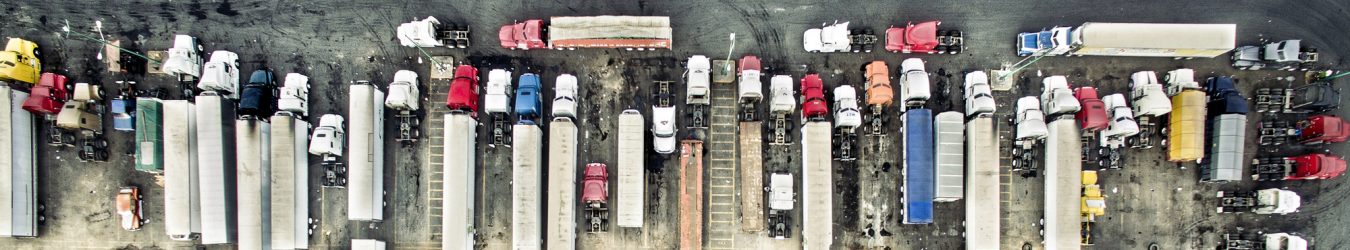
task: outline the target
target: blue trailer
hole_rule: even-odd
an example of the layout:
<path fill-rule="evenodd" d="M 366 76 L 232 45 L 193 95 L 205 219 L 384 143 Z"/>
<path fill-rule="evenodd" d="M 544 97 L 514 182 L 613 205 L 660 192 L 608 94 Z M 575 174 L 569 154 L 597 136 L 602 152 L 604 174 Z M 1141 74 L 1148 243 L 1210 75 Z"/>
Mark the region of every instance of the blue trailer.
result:
<path fill-rule="evenodd" d="M 540 117 L 541 111 L 541 97 L 539 96 L 540 80 L 538 75 L 530 73 L 526 73 L 521 76 L 516 91 L 515 108 L 515 112 L 519 119 L 519 124 L 537 124 L 535 120 Z"/>
<path fill-rule="evenodd" d="M 902 210 L 904 224 L 929 224 L 933 222 L 933 207 L 935 183 L 934 178 L 935 165 L 933 115 L 930 109 L 909 109 L 904 115 L 903 137 L 904 143 L 904 167 L 903 176 L 904 204 Z"/>

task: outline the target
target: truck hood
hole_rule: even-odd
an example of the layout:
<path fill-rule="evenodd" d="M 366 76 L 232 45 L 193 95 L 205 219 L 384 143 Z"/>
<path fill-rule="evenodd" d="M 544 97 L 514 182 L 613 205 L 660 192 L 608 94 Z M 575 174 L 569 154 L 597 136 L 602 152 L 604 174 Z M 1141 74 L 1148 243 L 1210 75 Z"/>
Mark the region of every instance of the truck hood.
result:
<path fill-rule="evenodd" d="M 786 174 L 774 174 L 770 176 L 769 208 L 772 210 L 793 210 L 795 204 L 793 190 L 794 180 L 792 175 Z"/>

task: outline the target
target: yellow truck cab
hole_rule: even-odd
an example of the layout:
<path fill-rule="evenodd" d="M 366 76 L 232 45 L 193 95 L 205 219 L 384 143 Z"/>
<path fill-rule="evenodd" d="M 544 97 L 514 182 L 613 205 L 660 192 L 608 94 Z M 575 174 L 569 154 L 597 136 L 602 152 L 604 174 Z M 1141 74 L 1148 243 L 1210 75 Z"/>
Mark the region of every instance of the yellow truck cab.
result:
<path fill-rule="evenodd" d="M 31 85 L 37 83 L 41 70 L 38 47 L 37 43 L 18 38 L 9 38 L 4 51 L 0 51 L 0 80 L 23 82 Z"/>

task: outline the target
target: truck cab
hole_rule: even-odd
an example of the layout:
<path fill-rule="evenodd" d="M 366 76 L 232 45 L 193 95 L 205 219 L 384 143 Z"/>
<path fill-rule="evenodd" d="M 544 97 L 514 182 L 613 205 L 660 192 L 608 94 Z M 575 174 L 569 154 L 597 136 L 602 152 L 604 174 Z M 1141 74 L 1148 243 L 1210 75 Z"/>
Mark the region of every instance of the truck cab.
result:
<path fill-rule="evenodd" d="M 695 104 L 710 105 L 710 74 L 711 64 L 709 59 L 705 56 L 700 55 L 696 55 L 689 58 L 686 65 L 687 71 L 685 72 L 687 92 L 687 104 Z"/>
<path fill-rule="evenodd" d="M 561 74 L 556 79 L 554 89 L 555 96 L 552 105 L 552 115 L 556 117 L 563 117 L 576 118 L 576 113 L 577 103 L 576 99 L 578 94 L 578 79 L 574 76 L 570 74 Z"/>
<path fill-rule="evenodd" d="M 143 220 L 143 198 L 138 187 L 132 186 L 128 187 L 122 187 L 119 191 L 115 199 L 117 212 L 120 218 L 120 224 L 123 229 L 129 231 L 137 231 L 142 228 Z"/>
<path fill-rule="evenodd" d="M 416 111 L 420 108 L 419 103 L 420 99 L 419 82 L 417 73 L 407 70 L 400 70 L 395 73 L 393 80 L 388 87 L 388 93 L 384 103 L 386 107 L 396 110 Z"/>
<path fill-rule="evenodd" d="M 261 69 L 253 72 L 250 77 L 248 82 L 241 91 L 240 100 L 238 106 L 238 115 L 241 117 L 249 116 L 259 118 L 270 117 L 275 111 L 275 105 L 277 93 L 276 85 L 273 73 L 269 70 L 265 69 Z"/>
<path fill-rule="evenodd" d="M 897 28 L 893 27 L 886 30 L 886 49 L 893 52 L 910 53 L 926 53 L 931 54 L 938 53 L 947 54 L 945 53 L 957 54 L 963 51 L 963 37 L 961 31 L 957 30 L 939 30 L 940 21 L 929 21 L 916 24 L 910 23 L 904 28 Z"/>
<path fill-rule="evenodd" d="M 931 96 L 929 75 L 926 71 L 924 63 L 921 59 L 915 58 L 910 58 L 902 61 L 901 68 L 902 73 L 900 81 L 902 85 L 901 91 L 901 95 L 905 103 L 905 108 L 914 107 L 922 107 Z"/>
<path fill-rule="evenodd" d="M 1043 92 L 1041 96 L 1043 103 L 1042 109 L 1049 115 L 1054 115 L 1073 114 L 1081 110 L 1081 105 L 1075 97 L 1069 87 L 1067 80 L 1064 76 L 1057 75 L 1048 77 L 1043 80 Z"/>
<path fill-rule="evenodd" d="M 1301 40 L 1293 39 L 1295 40 L 1286 40 L 1265 44 L 1261 46 L 1244 46 L 1236 48 L 1231 57 L 1232 61 L 1232 66 L 1244 70 L 1258 70 L 1266 68 L 1272 68 L 1289 71 L 1300 70 L 1306 70 L 1310 64 L 1318 61 L 1318 53 L 1316 48 L 1303 46 Z"/>
<path fill-rule="evenodd" d="M 608 179 L 607 166 L 602 163 L 590 163 L 585 167 L 584 171 L 582 187 L 583 187 L 581 199 L 584 208 L 588 213 L 587 219 L 590 226 L 588 232 L 596 232 L 607 231 L 608 227 Z"/>
<path fill-rule="evenodd" d="M 1256 192 L 1231 192 L 1219 191 L 1216 196 L 1220 198 L 1220 204 L 1217 210 L 1220 213 L 1245 212 L 1252 212 L 1256 214 L 1279 214 L 1281 215 L 1296 212 L 1301 205 L 1301 197 L 1292 191 L 1273 188 L 1257 190 Z"/>
<path fill-rule="evenodd" d="M 18 38 L 9 38 L 6 44 L 4 51 L 0 51 L 0 80 L 7 81 L 11 81 L 32 84 L 38 83 L 41 72 L 40 50 L 38 45 L 34 42 Z"/>
<path fill-rule="evenodd" d="M 791 229 L 789 215 L 794 208 L 795 202 L 794 184 L 795 180 L 792 174 L 784 173 L 774 173 L 770 175 L 768 204 L 769 210 L 769 235 L 775 239 L 781 240 L 787 238 Z"/>
<path fill-rule="evenodd" d="M 543 20 L 535 19 L 501 26 L 499 30 L 499 38 L 501 47 L 513 50 L 519 49 L 524 50 L 549 48 L 545 36 L 545 32 L 546 26 Z"/>
<path fill-rule="evenodd" d="M 675 137 L 677 129 L 675 124 L 676 110 L 675 106 L 663 107 L 657 107 L 653 106 L 653 122 L 651 131 L 653 135 L 653 149 L 660 154 L 666 155 L 674 153 L 677 145 Z"/>
<path fill-rule="evenodd" d="M 871 52 L 874 44 L 877 38 L 867 29 L 851 30 L 848 28 L 849 22 L 838 23 L 837 21 L 833 24 L 822 24 L 823 28 L 816 28 L 805 30 L 803 37 L 803 47 L 808 52 Z"/>
<path fill-rule="evenodd" d="M 1037 53 L 1043 53 L 1047 52 L 1054 47 L 1053 32 L 1046 30 L 1036 32 L 1026 32 L 1018 34 L 1018 47 L 1017 56 L 1031 56 Z"/>
<path fill-rule="evenodd" d="M 277 105 L 279 111 L 284 111 L 299 115 L 303 117 L 308 115 L 309 78 L 304 75 L 296 73 L 288 73 L 284 79 L 283 85 L 280 90 L 280 94 Z"/>
<path fill-rule="evenodd" d="M 520 77 L 518 86 L 516 89 L 515 108 L 515 112 L 522 124 L 534 124 L 536 119 L 542 115 L 541 106 L 541 98 L 539 95 L 539 91 L 541 83 L 538 75 L 530 73 L 525 73 Z"/>
<path fill-rule="evenodd" d="M 857 94 L 856 90 L 851 85 L 842 85 L 837 87 L 833 90 L 835 107 L 835 113 L 834 128 L 841 129 L 852 131 L 862 124 L 862 119 L 858 103 Z"/>
<path fill-rule="evenodd" d="M 993 114 L 996 110 L 995 100 L 992 94 L 992 90 L 986 73 L 982 71 L 974 71 L 966 74 L 964 80 L 966 116 L 969 117 L 982 114 Z"/>
<path fill-rule="evenodd" d="M 229 51 L 219 50 L 212 53 L 210 59 L 202 70 L 200 79 L 197 88 L 206 91 L 214 91 L 228 94 L 232 98 L 239 98 L 239 85 L 240 73 L 238 67 L 238 54 Z"/>
<path fill-rule="evenodd" d="M 1298 135 L 1298 139 L 1301 144 L 1313 144 L 1336 143 L 1343 142 L 1350 138 L 1350 124 L 1341 118 L 1333 115 L 1315 115 L 1297 123 Z"/>
<path fill-rule="evenodd" d="M 1108 128 L 1100 133 L 1104 143 L 1116 138 L 1121 138 L 1133 136 L 1139 133 L 1140 128 L 1135 119 L 1132 110 L 1126 105 L 1126 101 L 1123 94 L 1112 94 L 1103 98 L 1103 105 L 1105 105 L 1110 120 Z"/>
<path fill-rule="evenodd" d="M 1131 74 L 1131 102 L 1133 105 L 1133 111 L 1136 116 L 1160 116 L 1171 112 L 1172 106 L 1162 85 L 1158 83 L 1155 72 L 1151 71 L 1142 71 Z"/>
<path fill-rule="evenodd" d="M 320 156 L 326 156 L 339 157 L 343 155 L 343 145 L 345 145 L 345 132 L 343 127 L 344 119 L 341 115 L 331 114 L 326 114 L 321 117 L 318 125 L 311 136 L 308 148 L 308 153 Z"/>
<path fill-rule="evenodd" d="M 1185 68 L 1173 70 L 1168 72 L 1165 78 L 1167 84 L 1166 89 L 1166 95 L 1171 96 L 1176 95 L 1182 91 L 1190 89 L 1199 89 L 1202 87 L 1194 79 L 1194 70 Z"/>
<path fill-rule="evenodd" d="M 1292 157 L 1296 167 L 1295 173 L 1291 179 L 1330 179 L 1342 175 L 1346 169 L 1346 161 L 1341 157 L 1334 155 L 1322 153 L 1315 153 Z"/>
<path fill-rule="evenodd" d="M 76 100 L 70 100 L 65 103 L 56 117 L 56 127 L 71 131 L 91 131 L 97 133 L 102 133 L 102 118 L 97 113 L 100 111 L 92 109 L 91 105 L 85 102 Z"/>
<path fill-rule="evenodd" d="M 488 84 L 484 88 L 484 110 L 489 114 L 506 114 L 510 112 L 511 77 L 511 72 L 501 69 L 494 69 L 489 72 Z"/>
<path fill-rule="evenodd" d="M 1109 119 L 1106 112 L 1106 107 L 1102 100 L 1098 98 L 1098 93 L 1096 87 L 1080 87 L 1074 90 L 1074 97 L 1078 100 L 1082 107 L 1079 111 L 1076 116 L 1081 128 L 1087 131 L 1099 131 L 1107 128 L 1109 124 Z"/>
<path fill-rule="evenodd" d="M 62 110 L 62 106 L 65 101 L 69 100 L 71 92 L 67 89 L 68 77 L 54 73 L 43 73 L 40 78 L 37 85 L 33 86 L 27 99 L 25 99 L 22 105 L 23 109 L 27 110 L 36 114 L 51 115 L 57 114 Z"/>
<path fill-rule="evenodd" d="M 893 101 L 894 92 L 892 88 L 889 76 L 889 68 L 884 61 L 872 61 L 865 66 L 864 73 L 866 84 L 867 105 L 877 109 L 890 105 Z"/>
<path fill-rule="evenodd" d="M 803 123 L 810 121 L 821 121 L 828 115 L 829 109 L 824 96 L 824 90 L 823 83 L 818 74 L 807 74 L 801 81 L 801 93 L 802 109 L 801 114 Z"/>
<path fill-rule="evenodd" d="M 1223 114 L 1244 114 L 1248 112 L 1248 103 L 1238 90 L 1233 79 L 1227 76 L 1209 77 L 1206 82 L 1206 90 L 1209 100 L 1208 112 L 1212 115 Z"/>
<path fill-rule="evenodd" d="M 203 58 L 202 57 L 203 49 L 196 38 L 188 35 L 175 35 L 174 46 L 167 51 L 166 59 L 162 62 L 161 71 L 170 74 L 187 75 L 195 77 L 200 77 L 202 73 Z M 212 59 L 214 61 L 215 57 L 213 52 Z M 235 73 L 236 79 L 238 75 Z"/>
<path fill-rule="evenodd" d="M 1295 110 L 1319 113 L 1324 113 L 1333 110 L 1338 109 L 1340 101 L 1339 90 L 1333 87 L 1331 83 L 1323 81 L 1295 88 L 1289 98 L 1291 103 L 1289 103 L 1291 109 Z"/>
<path fill-rule="evenodd" d="M 1038 140 L 1043 139 L 1048 136 L 1048 130 L 1043 111 L 1040 109 L 1041 105 L 1037 97 L 1033 96 L 1019 98 L 1016 104 L 1017 113 L 1016 114 L 1016 140 Z"/>
<path fill-rule="evenodd" d="M 478 70 L 470 65 L 461 65 L 456 67 L 453 79 L 447 97 L 446 105 L 451 111 L 451 113 L 466 112 L 471 116 L 476 118 L 478 111 L 479 83 Z"/>
<path fill-rule="evenodd" d="M 762 72 L 761 62 L 759 58 L 755 56 L 747 55 L 740 59 L 738 74 L 739 78 L 738 85 L 738 102 L 743 103 L 755 103 L 763 99 Z"/>
<path fill-rule="evenodd" d="M 770 101 L 770 114 L 790 114 L 796 106 L 795 94 L 793 89 L 791 76 L 783 75 L 777 75 L 771 78 L 770 91 L 772 98 Z"/>

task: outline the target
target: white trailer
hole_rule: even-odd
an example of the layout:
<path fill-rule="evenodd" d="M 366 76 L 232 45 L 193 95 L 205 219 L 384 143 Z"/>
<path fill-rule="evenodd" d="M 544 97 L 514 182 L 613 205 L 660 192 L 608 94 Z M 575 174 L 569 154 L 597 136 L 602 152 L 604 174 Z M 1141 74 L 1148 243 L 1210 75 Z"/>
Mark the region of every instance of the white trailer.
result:
<path fill-rule="evenodd" d="M 272 249 L 308 249 L 309 223 L 308 201 L 309 187 L 309 164 L 307 150 L 310 125 L 296 114 L 287 112 L 279 112 L 271 118 L 270 156 L 272 164 L 270 177 L 271 189 L 270 205 L 271 245 Z"/>
<path fill-rule="evenodd" d="M 198 172 L 198 176 L 201 205 L 201 243 L 206 245 L 219 244 L 227 244 L 235 242 L 236 216 L 235 176 L 236 172 L 234 103 L 226 97 L 212 91 L 207 91 L 196 97 L 196 107 Z"/>
<path fill-rule="evenodd" d="M 961 112 L 949 111 L 935 115 L 935 139 L 936 143 L 935 160 L 936 168 L 934 201 L 941 202 L 948 202 L 960 200 L 964 195 L 964 152 L 963 143 L 966 135 L 962 124 L 964 120 Z"/>
<path fill-rule="evenodd" d="M 27 99 L 29 94 L 0 84 L 0 106 L 5 106 L 0 109 L 0 153 L 0 180 L 0 236 L 11 237 L 37 237 L 39 221 L 37 198 L 36 153 L 36 135 L 34 115 L 22 108 L 23 102 Z"/>
<path fill-rule="evenodd" d="M 1000 218 L 1002 214 L 1001 209 L 999 151 L 998 131 L 995 120 L 991 115 L 972 118 L 966 125 L 966 152 L 972 152 L 965 155 L 967 176 L 965 193 L 966 211 L 965 229 L 966 249 L 976 250 L 991 249 L 998 249 L 1001 244 Z"/>
<path fill-rule="evenodd" d="M 351 242 L 351 250 L 386 250 L 386 243 L 382 241 L 378 240 L 368 239 L 353 239 Z"/>
<path fill-rule="evenodd" d="M 164 139 L 164 160 L 165 165 L 164 176 L 164 195 L 165 199 L 164 218 L 166 232 L 172 240 L 183 241 L 192 241 L 201 230 L 201 202 L 200 198 L 197 155 L 196 106 L 187 100 L 165 100 L 163 104 L 163 114 L 162 118 Z"/>
<path fill-rule="evenodd" d="M 1081 230 L 1080 202 L 1082 187 L 1081 175 L 1082 169 L 1082 145 L 1077 121 L 1073 119 L 1073 115 L 1069 112 L 1048 123 L 1049 131 L 1044 148 L 1045 160 L 1045 200 L 1044 233 L 1046 249 L 1081 249 Z"/>
<path fill-rule="evenodd" d="M 541 142 L 543 131 L 536 125 L 518 124 L 513 126 L 512 155 L 512 239 L 513 249 L 540 249 L 542 245 L 542 192 L 542 182 L 543 170 L 541 166 L 542 148 Z"/>
<path fill-rule="evenodd" d="M 368 82 L 360 81 L 350 86 L 349 94 L 348 147 L 351 153 L 347 154 L 348 165 L 348 220 L 365 221 L 381 221 L 383 217 L 383 196 L 384 192 L 383 177 L 383 147 L 384 143 L 383 126 L 383 110 L 384 93 Z"/>
<path fill-rule="evenodd" d="M 831 249 L 834 228 L 832 200 L 833 190 L 832 145 L 830 141 L 831 137 L 831 126 L 829 122 L 808 122 L 801 128 L 802 155 L 802 176 L 803 180 L 802 191 L 803 222 L 802 231 L 803 249 L 810 250 L 816 250 Z"/>
<path fill-rule="evenodd" d="M 238 205 L 238 242 L 237 247 L 241 249 L 270 249 L 271 223 L 271 188 L 271 172 L 270 135 L 271 125 L 267 122 L 254 119 L 238 119 L 236 123 L 236 147 L 238 166 L 236 174 Z"/>
<path fill-rule="evenodd" d="M 610 204 L 617 204 L 616 213 L 617 226 L 637 228 L 643 227 L 643 220 L 645 205 L 645 175 L 644 156 L 646 152 L 645 143 L 643 135 L 644 127 L 644 118 L 636 109 L 628 109 L 620 113 L 617 139 L 618 143 L 617 178 L 618 184 L 616 201 Z"/>
<path fill-rule="evenodd" d="M 578 168 L 577 167 L 577 128 L 570 118 L 564 117 L 557 117 L 549 124 L 548 175 L 546 219 L 546 248 L 552 250 L 568 250 L 575 249 L 576 241 L 576 210 L 578 197 L 576 193 Z"/>
<path fill-rule="evenodd" d="M 474 219 L 476 215 L 474 209 L 475 199 L 476 167 L 476 142 L 477 122 L 472 116 L 462 113 L 452 113 L 444 115 L 443 165 L 444 171 L 442 185 L 442 225 L 440 229 L 442 233 L 442 249 L 472 249 L 474 244 L 474 236 L 475 232 Z"/>
<path fill-rule="evenodd" d="M 1232 51 L 1236 46 L 1236 24 L 1186 24 L 1164 23 L 1097 23 L 1089 22 L 1075 28 L 1069 33 L 1071 38 L 1069 55 L 1165 57 L 1187 58 L 1198 57 L 1211 58 Z"/>

